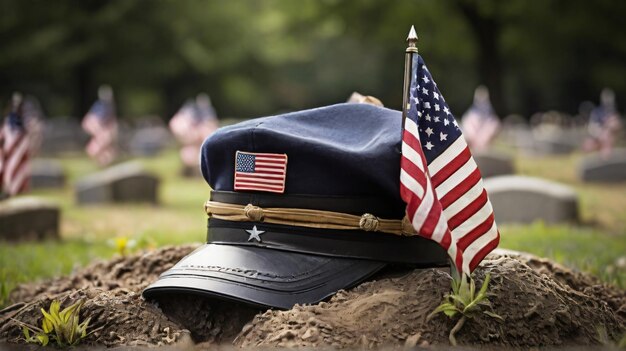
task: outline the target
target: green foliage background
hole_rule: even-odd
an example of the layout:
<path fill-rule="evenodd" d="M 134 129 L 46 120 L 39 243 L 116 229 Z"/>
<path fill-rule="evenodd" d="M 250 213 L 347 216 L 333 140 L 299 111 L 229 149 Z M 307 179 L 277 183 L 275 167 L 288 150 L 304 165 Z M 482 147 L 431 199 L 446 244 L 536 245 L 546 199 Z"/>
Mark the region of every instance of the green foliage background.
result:
<path fill-rule="evenodd" d="M 514 112 L 526 115 L 553 108 L 575 113 L 581 100 L 595 100 L 603 86 L 613 87 L 622 102 L 626 89 L 626 33 L 623 29 L 626 2 L 619 0 L 552 0 L 538 1 L 516 0 L 397 0 L 381 1 L 297 0 L 254 0 L 232 1 L 198 0 L 0 0 L 0 101 L 5 104 L 13 89 L 39 96 L 49 115 L 82 116 L 93 101 L 98 84 L 110 83 L 116 91 L 121 115 L 127 118 L 149 114 L 169 117 L 186 98 L 200 91 L 209 92 L 221 116 L 250 117 L 335 103 L 344 100 L 354 90 L 379 97 L 390 107 L 398 108 L 401 101 L 404 41 L 411 24 L 415 24 L 420 36 L 419 48 L 456 115 L 470 105 L 474 87 L 481 82 L 491 87 L 495 106 L 501 115 Z"/>

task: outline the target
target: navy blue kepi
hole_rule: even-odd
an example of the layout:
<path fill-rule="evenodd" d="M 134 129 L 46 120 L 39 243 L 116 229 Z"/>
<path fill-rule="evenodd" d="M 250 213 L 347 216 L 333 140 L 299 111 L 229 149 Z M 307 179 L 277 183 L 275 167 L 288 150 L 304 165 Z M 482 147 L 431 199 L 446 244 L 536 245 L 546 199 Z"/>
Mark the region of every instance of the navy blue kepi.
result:
<path fill-rule="evenodd" d="M 184 258 L 143 291 L 144 298 L 155 299 L 167 295 L 189 293 L 233 300 L 264 307 L 289 308 L 296 304 L 316 303 L 343 289 L 357 284 L 389 264 L 404 264 L 416 267 L 446 266 L 448 262 L 446 252 L 434 242 L 409 233 L 404 219 L 405 205 L 399 195 L 401 112 L 364 104 L 340 104 L 310 110 L 250 120 L 220 129 L 204 141 L 201 153 L 201 172 L 213 190 L 205 208 L 209 216 L 207 243 Z"/>

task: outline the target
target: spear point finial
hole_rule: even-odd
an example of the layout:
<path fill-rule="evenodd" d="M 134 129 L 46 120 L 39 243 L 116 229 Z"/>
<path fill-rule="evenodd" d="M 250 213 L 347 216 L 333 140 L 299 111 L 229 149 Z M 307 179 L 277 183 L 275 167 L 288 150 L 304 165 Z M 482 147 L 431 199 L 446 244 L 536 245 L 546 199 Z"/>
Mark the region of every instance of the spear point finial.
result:
<path fill-rule="evenodd" d="M 416 46 L 418 39 L 418 37 L 415 29 L 413 25 L 412 25 L 406 41 L 407 41 L 408 45 L 406 52 L 418 52 L 418 50 Z"/>

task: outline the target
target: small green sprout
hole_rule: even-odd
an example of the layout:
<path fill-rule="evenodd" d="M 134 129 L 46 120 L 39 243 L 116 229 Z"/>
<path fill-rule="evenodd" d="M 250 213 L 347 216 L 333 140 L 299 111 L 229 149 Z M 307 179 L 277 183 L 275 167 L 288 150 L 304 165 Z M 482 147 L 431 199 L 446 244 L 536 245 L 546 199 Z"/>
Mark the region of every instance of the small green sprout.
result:
<path fill-rule="evenodd" d="M 40 344 L 45 347 L 51 338 L 56 341 L 57 345 L 61 347 L 75 345 L 88 335 L 87 328 L 89 327 L 90 317 L 81 323 L 79 313 L 85 301 L 81 300 L 66 308 L 60 311 L 60 301 L 54 300 L 50 306 L 49 311 L 41 310 L 43 316 L 41 328 L 33 327 L 22 323 L 22 331 L 27 342 Z"/>
<path fill-rule="evenodd" d="M 437 314 L 442 312 L 448 317 L 453 318 L 460 314 L 461 317 L 450 332 L 449 337 L 450 342 L 453 346 L 457 346 L 455 335 L 461 328 L 468 318 L 473 318 L 481 314 L 485 314 L 491 317 L 503 320 L 503 318 L 490 310 L 482 309 L 485 307 L 491 309 L 491 305 L 487 295 L 487 290 L 491 275 L 487 274 L 480 289 L 477 294 L 474 280 L 470 277 L 468 281 L 465 277 L 452 280 L 452 293 L 446 294 L 443 301 L 428 317 L 429 320 Z"/>
<path fill-rule="evenodd" d="M 35 335 L 31 336 L 30 334 L 31 332 L 30 328 L 26 326 L 22 326 L 22 330 L 26 341 L 28 343 L 37 343 L 42 345 L 43 346 L 47 346 L 47 345 L 49 341 L 48 335 L 42 332 L 43 331 L 38 331 Z"/>

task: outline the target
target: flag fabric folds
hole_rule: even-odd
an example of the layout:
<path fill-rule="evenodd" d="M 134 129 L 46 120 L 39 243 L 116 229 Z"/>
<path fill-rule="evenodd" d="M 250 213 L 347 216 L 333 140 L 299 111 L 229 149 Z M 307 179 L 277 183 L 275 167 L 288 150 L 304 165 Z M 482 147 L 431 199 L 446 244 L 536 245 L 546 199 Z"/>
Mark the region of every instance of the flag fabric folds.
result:
<path fill-rule="evenodd" d="M 498 246 L 499 240 L 499 233 L 494 219 L 493 210 L 483 185 L 481 175 L 467 145 L 456 121 L 420 55 L 413 54 L 408 105 L 403 107 L 407 110 L 402 139 L 402 151 L 400 181 L 400 191 L 402 199 L 407 203 L 406 215 L 419 235 L 437 241 L 449 254 L 459 272 L 469 275 L 486 255 Z"/>
<path fill-rule="evenodd" d="M 94 159 L 102 166 L 108 165 L 115 159 L 116 155 L 117 123 L 114 104 L 112 100 L 99 98 L 92 106 L 83 119 L 82 124 L 83 129 L 92 136 L 86 147 L 86 151 L 89 156 Z"/>
<path fill-rule="evenodd" d="M 27 190 L 30 176 L 29 152 L 30 148 L 29 138 L 21 115 L 21 102 L 12 108 L 10 113 L 5 119 L 2 128 L 0 139 L 1 150 L 0 155 L 0 168 L 2 191 L 11 196 L 18 194 Z"/>

